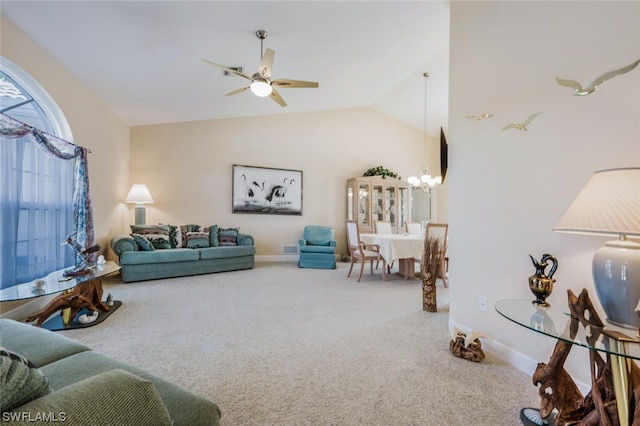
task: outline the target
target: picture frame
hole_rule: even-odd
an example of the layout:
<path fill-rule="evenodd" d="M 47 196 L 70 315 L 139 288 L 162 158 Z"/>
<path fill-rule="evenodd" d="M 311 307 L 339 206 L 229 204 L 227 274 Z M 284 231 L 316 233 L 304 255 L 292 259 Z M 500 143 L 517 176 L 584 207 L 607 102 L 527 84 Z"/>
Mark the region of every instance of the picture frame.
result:
<path fill-rule="evenodd" d="M 302 171 L 234 164 L 232 175 L 232 213 L 293 215 L 302 215 Z"/>

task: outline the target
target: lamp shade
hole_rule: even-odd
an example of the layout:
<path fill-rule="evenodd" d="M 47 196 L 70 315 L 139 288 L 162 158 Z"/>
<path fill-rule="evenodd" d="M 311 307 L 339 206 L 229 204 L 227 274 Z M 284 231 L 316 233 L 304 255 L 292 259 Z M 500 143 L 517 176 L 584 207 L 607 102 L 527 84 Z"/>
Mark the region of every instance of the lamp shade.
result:
<path fill-rule="evenodd" d="M 620 237 L 615 241 L 609 241 L 595 252 L 592 263 L 592 272 L 596 293 L 609 322 L 613 324 L 629 328 L 640 328 L 640 312 L 636 311 L 640 301 L 640 243 L 627 240 L 627 236 L 640 236 L 640 168 L 626 168 L 598 171 L 592 176 L 561 218 L 553 231 L 613 236 Z"/>
<path fill-rule="evenodd" d="M 133 184 L 125 200 L 126 203 L 149 204 L 154 202 L 152 197 L 145 184 Z"/>
<path fill-rule="evenodd" d="M 640 168 L 623 168 L 606 170 L 595 172 L 561 218 L 553 231 L 606 235 L 611 236 L 640 236 Z"/>

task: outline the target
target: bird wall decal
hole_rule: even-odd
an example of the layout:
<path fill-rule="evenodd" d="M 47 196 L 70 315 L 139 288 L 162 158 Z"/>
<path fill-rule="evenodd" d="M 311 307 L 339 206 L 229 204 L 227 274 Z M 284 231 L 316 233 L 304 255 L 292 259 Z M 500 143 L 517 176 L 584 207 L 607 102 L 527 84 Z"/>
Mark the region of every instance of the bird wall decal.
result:
<path fill-rule="evenodd" d="M 575 89 L 574 96 L 584 96 L 599 90 L 602 83 L 618 75 L 626 73 L 632 70 L 640 64 L 640 59 L 627 66 L 613 71 L 608 72 L 595 79 L 588 87 L 584 88 L 576 81 L 567 79 L 555 78 L 560 85 L 570 87 Z"/>
<path fill-rule="evenodd" d="M 491 113 L 482 113 L 484 114 L 476 115 L 467 115 L 466 118 L 474 120 L 479 121 L 486 118 L 490 118 L 494 115 Z"/>
<path fill-rule="evenodd" d="M 527 127 L 535 117 L 536 117 L 544 111 L 540 111 L 540 112 L 530 115 L 527 119 L 527 120 L 522 123 L 511 123 L 506 126 L 502 129 L 504 131 L 510 129 L 514 129 L 526 131 L 528 130 Z"/>

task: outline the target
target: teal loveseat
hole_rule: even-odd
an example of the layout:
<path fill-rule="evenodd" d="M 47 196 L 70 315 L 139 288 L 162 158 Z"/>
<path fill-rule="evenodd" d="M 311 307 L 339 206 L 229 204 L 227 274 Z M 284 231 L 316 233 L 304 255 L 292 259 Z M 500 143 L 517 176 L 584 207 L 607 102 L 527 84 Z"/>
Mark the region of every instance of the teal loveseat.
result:
<path fill-rule="evenodd" d="M 114 252 L 118 257 L 118 262 L 121 267 L 121 275 L 124 282 L 130 282 L 229 271 L 254 268 L 255 264 L 255 249 L 253 236 L 233 231 L 233 237 L 223 237 L 225 229 L 218 231 L 217 227 L 209 227 L 206 233 L 192 232 L 184 232 L 195 238 L 189 240 L 190 246 L 186 242 L 175 248 L 164 248 L 158 249 L 151 247 L 145 250 L 146 243 L 138 237 L 135 231 L 143 232 L 143 229 L 132 226 L 134 233 L 130 235 L 119 235 L 112 238 L 110 244 Z M 163 226 L 146 226 L 154 232 L 162 231 Z M 151 236 L 147 239 L 153 240 Z"/>
<path fill-rule="evenodd" d="M 1 423 L 16 425 L 54 425 L 59 424 L 80 425 L 159 426 L 167 425 L 182 426 L 219 426 L 221 413 L 217 404 L 179 386 L 157 377 L 143 370 L 98 354 L 85 345 L 45 329 L 8 319 L 0 319 L 0 330 L 2 350 L 0 354 L 1 379 L 0 396 Z M 29 366 L 16 360 L 14 354 L 29 362 Z M 5 355 L 8 350 L 13 357 Z"/>

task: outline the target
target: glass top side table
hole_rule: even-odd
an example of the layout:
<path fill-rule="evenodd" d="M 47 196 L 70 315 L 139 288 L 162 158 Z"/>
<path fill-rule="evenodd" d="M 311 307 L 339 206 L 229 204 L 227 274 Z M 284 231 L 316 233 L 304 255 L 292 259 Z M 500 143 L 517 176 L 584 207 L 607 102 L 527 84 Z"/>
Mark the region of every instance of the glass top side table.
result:
<path fill-rule="evenodd" d="M 110 274 L 120 271 L 121 267 L 116 262 L 108 261 L 104 264 L 92 265 L 88 273 L 80 276 L 64 276 L 65 269 L 53 272 L 43 278 L 20 284 L 0 290 L 0 301 L 22 300 L 60 293 L 53 297 L 45 307 L 29 316 L 24 320 L 28 322 L 35 322 L 35 326 L 40 326 L 53 330 L 58 330 L 91 326 L 99 323 L 107 317 L 120 306 L 122 302 L 107 299 L 106 303 L 102 301 L 102 278 Z M 87 311 L 87 315 L 82 315 L 76 320 L 76 316 L 82 311 Z M 61 315 L 52 315 L 60 310 Z"/>
<path fill-rule="evenodd" d="M 496 302 L 494 306 L 497 312 L 504 317 L 519 325 L 547 336 L 589 349 L 633 359 L 640 360 L 640 340 L 637 335 L 633 335 L 633 331 L 629 329 L 615 326 L 607 323 L 605 327 L 600 328 L 601 333 L 595 342 L 589 342 L 585 327 L 578 327 L 576 335 L 572 337 L 570 329 L 571 317 L 567 304 L 553 303 L 547 308 L 537 306 L 527 299 L 507 299 Z M 624 345 L 624 349 L 618 345 L 610 345 L 609 338 L 614 336 L 628 343 L 636 343 Z"/>
<path fill-rule="evenodd" d="M 585 289 L 578 298 L 569 291 L 569 304 L 552 303 L 550 307 L 540 307 L 525 299 L 517 299 L 501 300 L 495 303 L 495 309 L 500 315 L 517 324 L 538 333 L 543 334 L 558 340 L 557 344 L 549 364 L 562 369 L 566 355 L 572 346 L 580 346 L 588 349 L 594 353 L 600 353 L 610 362 L 612 379 L 619 424 L 625 426 L 630 424 L 630 376 L 638 373 L 638 366 L 631 360 L 640 360 L 640 348 L 638 336 L 633 334 L 631 330 L 602 323 L 593 309 Z M 555 407 L 559 409 L 558 418 L 575 407 Z M 539 364 L 534 375 L 534 383 L 537 375 L 544 376 L 539 371 L 542 365 L 546 368 L 548 364 Z M 553 398 L 541 388 L 540 392 L 541 398 Z M 592 391 L 596 385 L 592 382 Z M 543 387 L 545 383 L 538 381 Z M 590 358 L 594 362 L 593 354 Z M 571 312 L 577 315 L 572 317 Z"/>
<path fill-rule="evenodd" d="M 111 261 L 107 261 L 104 265 L 97 265 L 91 269 L 90 273 L 86 275 L 74 277 L 65 277 L 64 273 L 67 268 L 55 271 L 42 278 L 0 289 L 0 302 L 23 300 L 62 292 L 74 288 L 80 283 L 102 277 L 120 270 L 120 266 L 115 262 Z"/>

